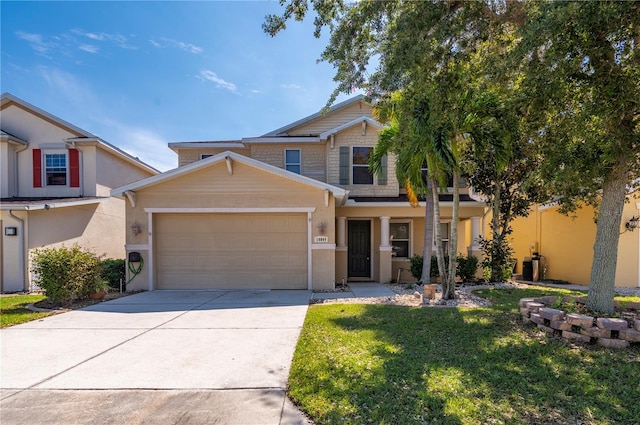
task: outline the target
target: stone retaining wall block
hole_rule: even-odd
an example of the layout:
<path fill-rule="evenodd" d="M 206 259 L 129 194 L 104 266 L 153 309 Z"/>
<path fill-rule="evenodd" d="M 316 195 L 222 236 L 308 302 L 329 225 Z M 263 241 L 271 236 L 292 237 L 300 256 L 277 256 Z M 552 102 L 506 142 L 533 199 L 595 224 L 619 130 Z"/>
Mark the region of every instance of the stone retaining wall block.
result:
<path fill-rule="evenodd" d="M 523 298 L 519 300 L 519 305 L 521 308 L 525 308 L 528 302 L 534 302 L 534 298 Z"/>
<path fill-rule="evenodd" d="M 605 347 L 612 348 L 625 348 L 629 347 L 630 343 L 627 340 L 619 339 L 599 338 L 597 341 L 598 345 Z"/>
<path fill-rule="evenodd" d="M 588 328 L 593 326 L 594 318 L 590 316 L 574 313 L 570 313 L 565 316 L 566 322 L 572 325 L 579 326 L 583 328 Z"/>
<path fill-rule="evenodd" d="M 632 342 L 640 342 L 640 331 L 633 329 L 627 329 L 625 330 L 621 330 L 619 333 L 619 338 L 622 339 Z"/>
<path fill-rule="evenodd" d="M 538 324 L 544 324 L 544 319 L 537 313 L 531 313 L 530 316 L 530 320 L 535 323 Z"/>
<path fill-rule="evenodd" d="M 560 310 L 544 307 L 546 308 L 541 308 L 538 312 L 543 318 L 551 321 L 552 320 L 560 320 L 564 318 L 564 312 Z"/>
<path fill-rule="evenodd" d="M 591 337 L 577 333 L 568 331 L 563 331 L 562 333 L 562 337 L 563 337 L 570 340 L 578 340 L 583 342 L 590 343 L 591 341 Z"/>
<path fill-rule="evenodd" d="M 590 327 L 592 328 L 581 329 L 580 332 L 581 334 L 596 338 L 611 338 L 611 331 L 606 329 L 602 329 L 597 327 Z"/>
<path fill-rule="evenodd" d="M 544 304 L 536 302 L 527 302 L 526 305 L 527 309 L 528 307 L 531 313 L 538 313 L 538 312 L 540 308 L 544 308 L 545 306 Z"/>
<path fill-rule="evenodd" d="M 542 296 L 544 297 L 540 297 L 534 298 L 534 301 L 537 302 L 542 303 L 546 305 L 552 304 L 557 302 L 558 301 L 558 297 L 556 296 Z"/>
<path fill-rule="evenodd" d="M 563 320 L 551 320 L 549 326 L 554 329 L 565 331 L 572 331 L 572 325 Z"/>
<path fill-rule="evenodd" d="M 611 318 L 598 318 L 596 322 L 597 327 L 604 329 L 611 330 L 625 330 L 629 328 L 629 325 L 627 321 L 623 319 Z"/>

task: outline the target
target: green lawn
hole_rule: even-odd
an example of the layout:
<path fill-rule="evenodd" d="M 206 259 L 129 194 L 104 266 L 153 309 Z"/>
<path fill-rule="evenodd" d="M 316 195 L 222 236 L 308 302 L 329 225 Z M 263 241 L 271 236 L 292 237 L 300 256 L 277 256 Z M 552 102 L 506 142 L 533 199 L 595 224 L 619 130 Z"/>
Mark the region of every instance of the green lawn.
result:
<path fill-rule="evenodd" d="M 42 300 L 46 297 L 42 295 L 5 295 L 0 298 L 0 328 L 4 328 L 10 326 L 15 325 L 51 315 L 53 313 L 47 312 L 34 312 L 26 309 L 25 306 Z"/>
<path fill-rule="evenodd" d="M 564 294 L 570 291 L 541 288 L 521 290 L 484 290 L 477 293 L 494 301 L 494 307 L 481 309 L 413 308 L 381 305 L 335 304 L 310 306 L 294 358 L 289 383 L 289 394 L 296 404 L 319 424 L 617 424 L 640 424 L 640 347 L 618 351 L 592 346 L 578 346 L 549 337 L 535 328 L 523 325 L 518 310 L 518 300 L 523 297 Z"/>

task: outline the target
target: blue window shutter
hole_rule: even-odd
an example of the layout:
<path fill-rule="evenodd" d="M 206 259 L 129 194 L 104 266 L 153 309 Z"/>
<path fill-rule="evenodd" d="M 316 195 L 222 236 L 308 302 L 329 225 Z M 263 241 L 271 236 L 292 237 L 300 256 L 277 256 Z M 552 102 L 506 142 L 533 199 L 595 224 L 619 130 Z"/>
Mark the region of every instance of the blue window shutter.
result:
<path fill-rule="evenodd" d="M 340 146 L 340 185 L 349 185 L 349 146 Z"/>
<path fill-rule="evenodd" d="M 378 185 L 387 185 L 387 155 L 384 155 L 381 159 L 381 166 L 380 171 L 378 175 Z"/>

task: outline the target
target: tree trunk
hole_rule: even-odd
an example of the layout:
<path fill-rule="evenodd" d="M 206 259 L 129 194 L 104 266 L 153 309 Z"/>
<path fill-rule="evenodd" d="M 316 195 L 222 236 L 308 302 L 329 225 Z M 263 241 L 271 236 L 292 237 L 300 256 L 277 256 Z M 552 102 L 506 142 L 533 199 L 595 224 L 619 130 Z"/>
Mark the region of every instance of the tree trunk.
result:
<path fill-rule="evenodd" d="M 503 279 L 502 268 L 502 264 L 499 253 L 500 245 L 500 221 L 501 187 L 500 182 L 496 182 L 494 193 L 494 196 L 492 208 L 492 245 L 491 256 L 492 254 L 491 263 L 491 282 L 501 282 Z"/>
<path fill-rule="evenodd" d="M 433 197 L 430 192 L 434 190 L 430 181 L 427 181 L 428 190 L 425 199 L 425 222 L 423 256 L 423 263 L 422 272 L 420 280 L 421 285 L 430 283 L 431 267 L 432 248 L 434 237 L 434 218 L 433 220 L 434 204 Z"/>
<path fill-rule="evenodd" d="M 436 246 L 437 261 L 439 273 L 443 287 L 445 282 L 447 281 L 447 271 L 445 262 L 445 258 L 441 233 L 440 232 L 440 212 L 439 208 L 438 185 L 435 178 L 431 178 L 432 195 L 434 207 L 433 206 L 434 222 L 434 231 Z"/>
<path fill-rule="evenodd" d="M 598 218 L 596 236 L 587 305 L 589 309 L 609 314 L 614 312 L 615 279 L 621 219 L 625 201 L 628 169 L 625 159 L 621 157 L 617 160 L 616 165 L 607 178 L 603 187 L 601 203 Z"/>
<path fill-rule="evenodd" d="M 443 299 L 456 299 L 455 288 L 457 257 L 458 226 L 459 206 L 459 190 L 458 183 L 459 177 L 457 171 L 453 170 L 453 200 L 452 217 L 449 244 L 449 257 L 448 278 L 445 284 L 443 280 Z"/>

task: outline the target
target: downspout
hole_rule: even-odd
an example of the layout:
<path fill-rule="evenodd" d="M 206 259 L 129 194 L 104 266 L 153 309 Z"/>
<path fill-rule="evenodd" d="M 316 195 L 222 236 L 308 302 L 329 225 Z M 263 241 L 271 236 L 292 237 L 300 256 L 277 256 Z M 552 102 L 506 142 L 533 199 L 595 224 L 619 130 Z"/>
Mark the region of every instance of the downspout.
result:
<path fill-rule="evenodd" d="M 14 215 L 13 210 L 9 210 L 9 215 L 13 218 L 18 221 L 20 225 L 20 229 L 19 250 L 19 257 L 20 277 L 22 282 L 22 286 L 23 290 L 26 290 L 26 278 L 25 269 L 26 265 L 25 258 L 25 237 L 26 239 L 25 230 L 24 219 Z"/>
<path fill-rule="evenodd" d="M 19 153 L 27 149 L 28 149 L 29 145 L 25 145 L 23 148 L 15 151 L 14 152 L 14 195 L 15 197 L 19 197 L 19 183 L 18 162 L 18 153 Z"/>

